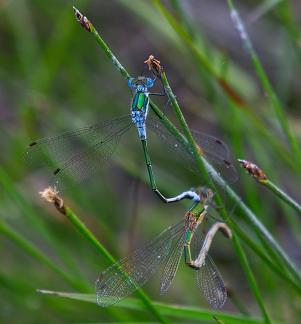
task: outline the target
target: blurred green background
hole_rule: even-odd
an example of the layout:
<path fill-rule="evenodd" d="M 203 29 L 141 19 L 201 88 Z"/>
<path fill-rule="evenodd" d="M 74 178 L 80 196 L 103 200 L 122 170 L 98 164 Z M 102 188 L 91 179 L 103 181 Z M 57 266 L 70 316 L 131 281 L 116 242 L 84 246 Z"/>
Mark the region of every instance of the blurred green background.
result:
<path fill-rule="evenodd" d="M 25 147 L 34 139 L 55 134 L 65 130 L 124 115 L 129 111 L 130 92 L 125 81 L 97 45 L 94 39 L 74 19 L 72 5 L 78 7 L 93 23 L 121 62 L 134 77 L 143 71 L 143 62 L 151 53 L 159 58 L 190 126 L 218 137 L 228 144 L 234 158 L 244 158 L 255 162 L 263 168 L 270 178 L 295 199 L 300 199 L 300 162 L 291 151 L 268 98 L 258 78 L 256 72 L 233 24 L 226 1 L 168 0 L 162 2 L 193 44 L 203 56 L 203 61 L 168 22 L 151 0 L 80 1 L 2 0 L 0 4 L 0 149 L 0 217 L 13 233 L 22 236 L 50 260 L 50 266 L 34 257 L 4 231 L 0 229 L 0 321 L 4 323 L 69 322 L 153 321 L 154 317 L 148 312 L 115 307 L 103 309 L 94 304 L 46 296 L 36 293 L 37 288 L 61 291 L 78 292 L 53 266 L 62 270 L 92 292 L 95 279 L 109 264 L 53 207 L 40 199 L 38 192 L 48 186 L 50 171 L 38 168 L 38 164 L 28 165 L 24 159 Z M 125 256 L 129 251 L 181 218 L 190 203 L 165 206 L 151 192 L 142 158 L 142 150 L 134 132 L 132 137 L 126 137 L 113 158 L 113 166 L 90 181 L 72 187 L 64 193 L 65 201 L 87 225 L 106 248 L 117 258 Z M 301 5 L 299 1 L 266 0 L 237 2 L 238 8 L 264 68 L 284 108 L 285 116 L 293 134 L 300 140 L 300 104 L 301 40 L 300 33 Z M 297 213 L 239 169 L 240 180 L 233 188 L 272 233 L 290 257 L 299 267 L 301 262 L 300 217 Z M 268 314 L 272 320 L 285 323 L 297 323 L 300 316 L 300 295 L 275 273 L 244 244 L 246 254 L 259 286 Z M 232 294 L 222 311 L 251 315 L 260 319 L 261 315 L 242 268 L 230 242 L 218 236 L 211 252 Z M 181 264 L 172 286 L 165 296 L 159 296 L 159 275 L 155 276 L 144 288 L 154 301 L 211 309 L 199 294 L 191 270 Z M 156 169 L 159 187 L 170 195 L 194 185 L 190 175 L 173 173 L 173 158 L 167 161 L 161 158 L 164 148 L 150 142 L 151 150 Z M 216 81 L 216 75 L 222 76 L 248 104 L 241 104 L 237 97 L 227 95 Z M 240 215 L 233 215 L 240 226 L 258 244 L 264 246 L 248 224 L 240 220 Z M 169 320 L 177 322 L 199 322 L 170 316 Z M 156 100 L 157 104 L 163 109 L 164 100 Z M 166 113 L 173 119 L 171 109 L 167 108 Z M 128 151 L 124 145 L 132 141 Z"/>

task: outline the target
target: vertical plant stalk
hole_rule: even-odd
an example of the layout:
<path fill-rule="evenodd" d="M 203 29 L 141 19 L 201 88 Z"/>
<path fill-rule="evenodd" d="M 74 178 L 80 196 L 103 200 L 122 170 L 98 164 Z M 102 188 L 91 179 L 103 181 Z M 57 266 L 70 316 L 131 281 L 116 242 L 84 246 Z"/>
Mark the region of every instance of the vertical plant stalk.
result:
<path fill-rule="evenodd" d="M 250 56 L 255 69 L 258 76 L 266 93 L 267 93 L 276 116 L 280 124 L 283 131 L 287 138 L 290 145 L 291 149 L 295 156 L 298 160 L 299 165 L 301 165 L 301 154 L 300 150 L 299 145 L 295 137 L 291 131 L 281 103 L 271 84 L 269 79 L 265 72 L 260 60 L 256 52 L 248 35 L 242 20 L 237 10 L 236 9 L 232 0 L 228 0 L 228 5 L 230 9 L 230 14 L 233 21 L 234 25 L 238 32 L 246 50 Z"/>
<path fill-rule="evenodd" d="M 92 244 L 100 254 L 104 256 L 109 262 L 114 263 L 117 261 L 114 258 L 107 250 L 97 239 L 94 235 L 78 217 L 70 208 L 64 205 L 64 201 L 58 196 L 58 192 L 52 188 L 48 188 L 40 193 L 43 198 L 54 205 L 57 210 L 72 223 L 77 230 L 82 234 L 82 236 Z M 138 289 L 137 294 L 144 304 L 158 321 L 162 323 L 168 323 L 165 319 L 152 304 L 150 299 L 142 289 Z"/>
<path fill-rule="evenodd" d="M 263 315 L 266 324 L 267 323 L 271 323 L 271 321 L 266 311 L 260 291 L 258 287 L 257 282 L 251 269 L 248 261 L 239 241 L 239 239 L 234 234 L 233 239 L 234 245 L 236 246 L 236 250 L 239 256 L 241 263 L 242 266 L 247 277 L 252 290 L 255 297 Z"/>
<path fill-rule="evenodd" d="M 175 96 L 170 86 L 163 68 L 160 75 L 163 86 L 165 90 L 174 112 L 182 128 L 184 134 L 192 150 L 197 165 L 202 175 L 204 175 L 210 186 L 215 187 L 214 183 L 213 183 L 211 178 L 206 167 L 206 160 L 205 162 L 201 155 L 202 154 L 202 150 L 196 143 L 194 139 L 187 123 L 182 112 Z"/>
<path fill-rule="evenodd" d="M 269 179 L 262 170 L 263 169 L 259 168 L 256 164 L 245 160 L 239 159 L 238 160 L 241 165 L 247 172 L 250 175 L 258 182 L 269 189 L 270 190 L 278 197 L 282 200 L 288 205 L 294 209 L 300 214 L 301 212 L 301 207 L 299 203 L 297 202 L 285 192 L 281 189 L 275 184 L 271 181 Z"/>
<path fill-rule="evenodd" d="M 65 272 L 54 263 L 30 242 L 15 231 L 10 228 L 2 219 L 0 222 L 0 233 L 1 233 L 14 242 L 27 254 L 30 255 L 43 264 L 55 272 L 63 278 L 63 280 L 70 284 L 73 288 L 83 292 L 89 292 L 92 290 L 86 285 L 81 284 L 76 278 L 74 278 Z"/>
<path fill-rule="evenodd" d="M 182 112 L 175 96 L 171 88 L 167 79 L 164 71 L 162 69 L 161 75 L 161 79 L 167 95 L 170 101 L 177 118 L 190 145 L 193 151 L 196 162 L 200 172 L 206 176 L 211 186 L 216 187 L 210 179 L 206 165 L 210 164 L 201 157 L 201 153 L 195 142 L 187 123 Z M 251 289 L 257 301 L 259 308 L 260 308 L 266 323 L 271 323 L 268 315 L 258 286 L 245 254 L 242 248 L 238 238 L 234 234 L 233 242 L 236 252 L 240 259 L 242 265 L 244 269 Z M 222 218 L 226 221 L 228 218 L 227 214 L 224 208 L 221 211 Z M 218 202 L 221 203 L 222 201 L 217 192 L 216 193 Z"/>

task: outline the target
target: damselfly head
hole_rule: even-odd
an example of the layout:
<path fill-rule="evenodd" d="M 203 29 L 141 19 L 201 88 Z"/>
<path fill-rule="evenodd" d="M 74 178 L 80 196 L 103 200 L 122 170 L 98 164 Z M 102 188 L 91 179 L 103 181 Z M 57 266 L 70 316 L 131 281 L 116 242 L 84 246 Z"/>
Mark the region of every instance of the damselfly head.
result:
<path fill-rule="evenodd" d="M 206 203 L 210 202 L 212 199 L 214 195 L 214 193 L 210 188 L 203 186 L 204 187 L 200 187 L 199 193 L 200 199 L 201 202 Z"/>
<path fill-rule="evenodd" d="M 130 78 L 128 81 L 128 85 L 129 87 L 137 90 L 138 91 L 146 92 L 149 88 L 153 87 L 155 80 L 149 77 L 140 76 L 136 78 Z"/>

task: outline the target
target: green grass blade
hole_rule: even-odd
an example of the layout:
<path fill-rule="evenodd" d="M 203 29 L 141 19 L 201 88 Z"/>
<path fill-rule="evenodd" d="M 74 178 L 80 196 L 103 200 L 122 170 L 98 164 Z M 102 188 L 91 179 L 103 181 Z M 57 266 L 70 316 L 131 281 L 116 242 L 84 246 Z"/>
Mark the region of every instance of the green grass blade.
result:
<path fill-rule="evenodd" d="M 267 93 L 276 116 L 281 127 L 288 140 L 292 151 L 297 159 L 300 167 L 301 163 L 301 154 L 298 142 L 297 141 L 291 130 L 286 117 L 281 103 L 277 95 L 272 86 L 268 77 L 254 48 L 248 35 L 242 20 L 237 10 L 236 9 L 232 0 L 228 0 L 228 5 L 230 9 L 230 14 L 236 29 L 237 29 L 242 40 L 244 46 L 250 56 L 255 69 L 258 76 L 266 93 Z"/>
<path fill-rule="evenodd" d="M 50 259 L 46 256 L 36 247 L 32 243 L 12 229 L 8 225 L 3 222 L 5 221 L 0 221 L 0 233 L 1 233 L 10 240 L 12 240 L 18 246 L 27 254 L 32 256 L 38 261 L 48 267 L 59 275 L 74 288 L 84 292 L 91 291 L 90 286 L 85 285 L 75 278 L 71 276 L 60 268 Z"/>
<path fill-rule="evenodd" d="M 270 180 L 268 180 L 262 183 L 262 184 L 270 190 L 278 197 L 283 201 L 289 206 L 293 208 L 295 210 L 300 214 L 301 212 L 301 208 L 300 204 L 291 197 Z"/>
<path fill-rule="evenodd" d="M 233 242 L 240 259 L 242 267 L 243 268 L 248 280 L 250 286 L 256 299 L 265 320 L 265 323 L 271 323 L 271 321 L 265 307 L 257 282 L 251 269 L 249 263 L 245 254 L 242 248 L 238 238 L 234 235 L 233 238 Z"/>
<path fill-rule="evenodd" d="M 210 310 L 206 310 L 195 307 L 165 304 L 164 303 L 154 302 L 154 304 L 159 311 L 164 315 L 173 317 L 178 319 L 210 321 L 214 315 L 218 316 L 222 320 L 228 323 L 236 323 L 255 324 L 264 323 L 259 319 L 244 316 L 240 316 L 218 311 Z M 51 295 L 59 297 L 68 298 L 85 302 L 95 303 L 95 296 L 91 294 L 84 294 L 63 292 L 44 290 L 38 290 L 41 294 Z M 112 307 L 118 307 L 141 311 L 145 310 L 142 304 L 139 300 L 132 298 L 128 298 Z"/>
<path fill-rule="evenodd" d="M 289 206 L 296 210 L 299 214 L 301 211 L 301 207 L 299 203 L 298 203 L 291 197 L 285 192 L 281 189 L 269 179 L 262 169 L 255 164 L 245 160 L 242 160 L 238 159 L 241 165 L 247 172 L 250 175 L 258 182 L 269 189 L 270 190 L 278 197 L 282 200 Z"/>

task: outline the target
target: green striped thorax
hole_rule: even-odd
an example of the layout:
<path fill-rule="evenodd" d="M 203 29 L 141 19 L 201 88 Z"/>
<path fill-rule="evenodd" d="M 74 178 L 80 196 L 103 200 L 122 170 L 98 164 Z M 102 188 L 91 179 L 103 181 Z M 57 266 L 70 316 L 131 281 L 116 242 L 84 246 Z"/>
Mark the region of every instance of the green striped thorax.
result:
<path fill-rule="evenodd" d="M 191 253 L 190 246 L 194 233 L 197 228 L 202 222 L 206 216 L 209 205 L 214 195 L 212 190 L 204 187 L 200 191 L 199 195 L 200 197 L 200 201 L 194 204 L 190 210 L 186 213 L 185 218 L 185 240 L 184 253 L 185 261 L 189 266 L 194 267 L 192 264 L 192 257 Z"/>
<path fill-rule="evenodd" d="M 137 78 L 129 78 L 128 83 L 129 87 L 133 89 L 134 91 L 131 108 L 132 111 L 143 111 L 145 115 L 147 113 L 149 102 L 149 88 L 151 88 L 154 84 L 155 80 L 151 78 L 147 77 L 140 76 Z"/>
<path fill-rule="evenodd" d="M 137 110 L 146 112 L 149 102 L 149 100 L 148 95 L 144 92 L 139 92 L 137 91 L 133 97 L 131 108 L 133 110 Z"/>
<path fill-rule="evenodd" d="M 206 214 L 209 207 L 209 205 L 212 200 L 214 194 L 212 190 L 208 188 L 202 187 L 199 194 L 200 198 L 200 201 L 194 204 L 190 210 L 186 213 L 186 220 L 185 224 L 186 228 L 186 233 L 188 239 L 189 236 L 189 239 L 200 222 L 201 223 Z"/>
<path fill-rule="evenodd" d="M 145 121 L 148 113 L 149 103 L 149 90 L 154 84 L 155 80 L 151 78 L 141 76 L 137 78 L 130 78 L 128 81 L 128 86 L 134 90 L 131 107 L 131 117 L 133 122 L 136 126 L 138 131 L 139 138 L 142 140 L 146 140 L 146 136 Z"/>

